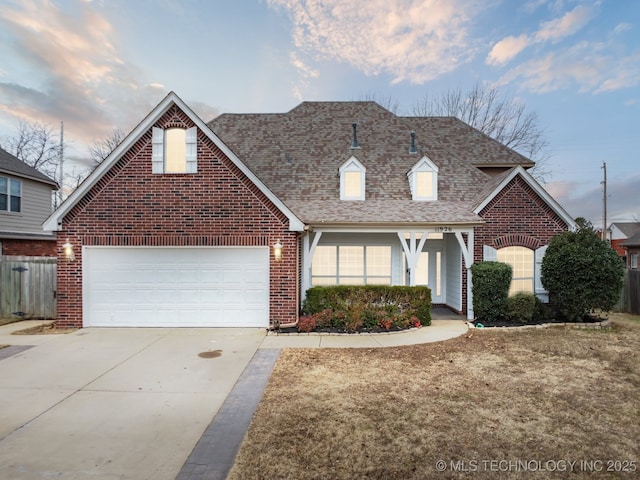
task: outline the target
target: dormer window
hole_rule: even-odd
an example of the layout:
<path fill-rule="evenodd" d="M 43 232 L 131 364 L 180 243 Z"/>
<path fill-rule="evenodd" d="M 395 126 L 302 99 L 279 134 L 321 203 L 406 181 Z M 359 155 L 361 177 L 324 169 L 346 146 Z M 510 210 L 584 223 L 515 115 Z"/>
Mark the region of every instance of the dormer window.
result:
<path fill-rule="evenodd" d="M 169 173 L 197 173 L 197 128 L 193 127 L 188 129 L 178 128 L 163 129 L 154 127 L 153 132 L 152 143 L 153 147 L 152 172 L 156 174 Z"/>
<path fill-rule="evenodd" d="M 365 200 L 365 178 L 366 168 L 353 156 L 339 168 L 340 179 L 340 200 Z"/>
<path fill-rule="evenodd" d="M 437 200 L 437 188 L 438 182 L 437 180 L 438 168 L 428 157 L 424 156 L 421 160 L 417 162 L 411 170 L 407 173 L 412 195 L 413 201 L 433 201 Z"/>

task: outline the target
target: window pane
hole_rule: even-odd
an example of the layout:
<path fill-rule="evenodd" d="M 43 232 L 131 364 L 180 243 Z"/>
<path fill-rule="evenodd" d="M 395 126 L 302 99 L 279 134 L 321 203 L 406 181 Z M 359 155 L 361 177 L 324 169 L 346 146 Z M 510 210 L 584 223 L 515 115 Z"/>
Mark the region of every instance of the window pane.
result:
<path fill-rule="evenodd" d="M 336 285 L 337 279 L 335 276 L 333 277 L 312 277 L 312 286 L 327 286 Z"/>
<path fill-rule="evenodd" d="M 0 177 L 0 193 L 4 193 L 4 194 L 8 193 L 7 190 L 8 183 L 8 179 L 5 177 Z"/>
<path fill-rule="evenodd" d="M 319 246 L 316 247 L 312 262 L 312 275 L 326 276 L 331 275 L 336 276 L 337 272 L 337 247 L 333 246 Z"/>
<path fill-rule="evenodd" d="M 368 246 L 366 249 L 366 270 L 367 278 L 374 276 L 391 276 L 391 246 Z M 367 283 L 371 283 L 368 280 Z"/>
<path fill-rule="evenodd" d="M 0 210 L 5 211 L 6 211 L 8 210 L 7 206 L 8 207 L 7 201 L 8 197 L 6 194 L 0 194 Z"/>
<path fill-rule="evenodd" d="M 417 171 L 416 174 L 416 193 L 418 197 L 429 197 L 433 196 L 433 172 L 429 172 Z"/>
<path fill-rule="evenodd" d="M 357 276 L 364 277 L 364 246 L 339 246 L 339 274 L 341 277 L 346 276 Z"/>
<path fill-rule="evenodd" d="M 165 154 L 166 172 L 175 173 L 186 173 L 186 132 L 184 129 L 176 128 L 166 130 L 165 135 Z"/>
<path fill-rule="evenodd" d="M 13 212 L 20 212 L 21 210 L 21 198 L 12 196 L 10 198 L 10 210 Z"/>
<path fill-rule="evenodd" d="M 10 184 L 10 194 L 14 196 L 21 196 L 21 182 L 18 180 L 11 179 Z"/>
<path fill-rule="evenodd" d="M 345 197 L 354 198 L 358 198 L 362 196 L 361 189 L 361 172 L 344 172 L 344 180 L 345 184 L 344 187 Z"/>
<path fill-rule="evenodd" d="M 509 295 L 519 292 L 528 292 L 533 293 L 534 261 L 534 252 L 526 247 L 515 246 L 502 248 L 497 251 L 497 257 L 498 261 L 511 265 L 513 271 L 513 275 L 509 293 Z"/>

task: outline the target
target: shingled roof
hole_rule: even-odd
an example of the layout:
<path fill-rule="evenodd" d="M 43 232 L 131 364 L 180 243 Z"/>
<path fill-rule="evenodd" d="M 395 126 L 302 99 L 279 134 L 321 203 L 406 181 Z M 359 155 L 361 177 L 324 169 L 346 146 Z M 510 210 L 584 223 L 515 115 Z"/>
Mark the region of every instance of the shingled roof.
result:
<path fill-rule="evenodd" d="M 495 179 L 474 166 L 531 166 L 533 162 L 453 117 L 399 117 L 374 102 L 304 102 L 287 113 L 279 114 L 223 114 L 207 124 L 213 131 L 305 224 L 455 223 L 460 224 L 482 223 L 481 218 L 473 212 L 479 194 L 495 183 Z M 438 168 L 438 200 L 434 202 L 417 202 L 412 200 L 407 173 L 425 154 Z M 341 201 L 339 193 L 339 167 L 354 155 L 366 168 L 366 196 L 364 201 Z M 352 123 L 357 123 L 358 149 L 352 149 Z M 416 132 L 417 154 L 409 154 L 412 131 Z"/>
<path fill-rule="evenodd" d="M 48 184 L 58 190 L 58 185 L 54 180 L 25 163 L 13 155 L 1 148 L 0 149 L 0 172 L 11 174 Z"/>

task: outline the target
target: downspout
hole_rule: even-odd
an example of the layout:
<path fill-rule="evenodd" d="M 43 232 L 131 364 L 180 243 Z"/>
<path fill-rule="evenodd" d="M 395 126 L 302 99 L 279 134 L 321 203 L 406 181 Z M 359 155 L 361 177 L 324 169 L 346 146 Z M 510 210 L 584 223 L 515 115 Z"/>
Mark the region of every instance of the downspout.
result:
<path fill-rule="evenodd" d="M 278 330 L 282 328 L 292 328 L 297 327 L 299 321 L 300 303 L 300 283 L 302 279 L 301 275 L 296 281 L 296 318 L 295 322 L 287 323 L 278 325 Z M 300 237 L 298 237 L 296 244 L 296 271 L 297 275 L 300 275 Z M 270 325 L 270 330 L 274 330 L 273 326 Z M 303 234 L 304 235 L 308 234 L 305 231 Z"/>

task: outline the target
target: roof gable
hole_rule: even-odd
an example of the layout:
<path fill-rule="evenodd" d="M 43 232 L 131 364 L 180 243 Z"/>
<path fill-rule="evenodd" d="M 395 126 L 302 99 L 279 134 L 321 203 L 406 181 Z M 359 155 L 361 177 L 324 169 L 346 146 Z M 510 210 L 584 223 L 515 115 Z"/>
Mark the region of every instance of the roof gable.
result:
<path fill-rule="evenodd" d="M 58 184 L 52 179 L 41 172 L 25 163 L 5 150 L 0 147 L 0 172 L 9 174 L 29 179 L 38 182 L 50 185 L 53 189 L 58 190 Z"/>
<path fill-rule="evenodd" d="M 485 206 L 491 202 L 491 200 L 510 183 L 512 179 L 519 175 L 551 208 L 567 225 L 571 230 L 575 230 L 577 226 L 574 220 L 554 198 L 521 166 L 517 166 L 504 174 L 497 177 L 489 185 L 493 188 L 488 192 L 485 190 L 479 198 L 478 203 L 474 209 L 474 213 L 479 214 Z"/>
<path fill-rule="evenodd" d="M 62 220 L 71 210 L 91 189 L 129 150 L 154 124 L 160 118 L 174 105 L 184 112 L 194 123 L 259 189 L 289 220 L 289 229 L 293 231 L 302 231 L 304 225 L 282 202 L 279 198 L 270 191 L 264 184 L 209 128 L 174 92 L 170 92 L 134 129 L 64 202 L 60 207 L 53 212 L 43 225 L 46 230 L 59 230 Z"/>

